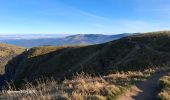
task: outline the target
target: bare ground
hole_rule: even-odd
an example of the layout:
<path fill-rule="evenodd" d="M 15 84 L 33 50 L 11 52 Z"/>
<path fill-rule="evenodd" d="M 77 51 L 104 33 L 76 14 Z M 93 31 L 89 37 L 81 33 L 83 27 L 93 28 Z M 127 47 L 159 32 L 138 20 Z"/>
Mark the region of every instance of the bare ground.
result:
<path fill-rule="evenodd" d="M 132 87 L 123 94 L 119 96 L 118 96 L 116 100 L 159 100 L 157 96 L 160 91 L 159 80 L 162 76 L 164 76 L 169 72 L 166 70 L 160 70 L 155 73 L 147 80 L 138 84 L 137 85 Z"/>

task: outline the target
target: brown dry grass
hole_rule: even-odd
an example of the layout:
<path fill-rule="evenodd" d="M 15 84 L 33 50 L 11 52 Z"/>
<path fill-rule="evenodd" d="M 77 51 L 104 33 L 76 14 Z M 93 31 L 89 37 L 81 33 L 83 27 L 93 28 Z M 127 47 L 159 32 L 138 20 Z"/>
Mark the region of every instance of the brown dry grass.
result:
<path fill-rule="evenodd" d="M 37 82 L 38 85 L 35 86 L 29 83 L 23 85 L 22 89 L 18 91 L 14 88 L 13 84 L 9 84 L 9 86 L 1 92 L 0 100 L 1 99 L 5 99 L 10 100 L 14 99 L 25 100 L 35 100 L 33 99 L 42 100 L 49 100 L 53 99 L 64 100 L 107 100 L 105 99 L 111 100 L 115 99 L 115 97 L 121 93 L 129 86 L 134 84 L 135 83 L 143 80 L 150 76 L 150 74 L 155 72 L 154 68 L 140 72 L 137 71 L 121 72 L 110 74 L 106 76 L 98 77 L 94 77 L 90 75 L 83 73 L 75 75 L 74 79 L 70 80 L 64 80 L 62 84 L 58 84 L 53 78 L 45 80 L 43 79 L 38 79 Z"/>
<path fill-rule="evenodd" d="M 161 100 L 170 100 L 170 74 L 166 76 L 165 76 L 160 79 L 160 83 L 161 83 L 162 90 L 159 94 L 158 96 L 159 96 Z"/>

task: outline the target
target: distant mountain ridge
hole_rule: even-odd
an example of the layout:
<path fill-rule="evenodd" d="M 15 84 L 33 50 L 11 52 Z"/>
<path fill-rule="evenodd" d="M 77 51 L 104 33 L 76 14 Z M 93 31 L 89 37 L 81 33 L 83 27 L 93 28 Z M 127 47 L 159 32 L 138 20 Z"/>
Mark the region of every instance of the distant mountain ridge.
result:
<path fill-rule="evenodd" d="M 31 39 L 11 39 L 1 40 L 1 42 L 2 42 L 15 45 L 20 46 L 27 47 L 31 47 L 47 45 L 59 46 L 66 45 L 85 45 L 98 44 L 106 42 L 113 40 L 119 39 L 123 37 L 125 37 L 131 35 L 130 33 L 125 33 L 121 34 L 111 35 L 95 34 L 80 34 L 68 36 L 61 38 L 47 38 Z"/>

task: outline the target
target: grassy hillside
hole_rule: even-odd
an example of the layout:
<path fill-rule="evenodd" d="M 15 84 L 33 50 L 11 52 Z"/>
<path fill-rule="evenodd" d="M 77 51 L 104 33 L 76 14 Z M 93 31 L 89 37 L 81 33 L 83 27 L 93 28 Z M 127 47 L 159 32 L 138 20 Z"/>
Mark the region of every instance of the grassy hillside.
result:
<path fill-rule="evenodd" d="M 19 47 L 11 45 L 0 43 L 0 74 L 3 74 L 5 69 L 5 66 L 10 59 L 11 61 L 11 59 L 19 54 L 21 54 L 24 50 L 24 48 Z"/>
<path fill-rule="evenodd" d="M 57 47 L 51 46 L 39 47 L 33 48 L 28 51 L 17 57 L 7 65 L 6 71 L 6 75 L 13 79 L 15 83 L 20 83 L 22 79 L 27 79 L 30 81 L 35 78 L 43 76 L 50 77 L 52 76 L 57 79 L 62 79 L 65 77 L 70 78 L 74 73 L 83 71 L 86 73 L 97 74 L 106 74 L 112 72 L 122 71 L 137 70 L 141 70 L 145 69 L 149 67 L 158 66 L 169 64 L 170 58 L 170 32 L 166 31 L 167 32 L 158 32 L 148 33 L 122 38 L 118 40 L 113 41 L 102 44 L 86 46 L 77 46 L 63 47 L 65 46 Z M 13 75 L 9 74 L 9 72 L 13 72 Z"/>

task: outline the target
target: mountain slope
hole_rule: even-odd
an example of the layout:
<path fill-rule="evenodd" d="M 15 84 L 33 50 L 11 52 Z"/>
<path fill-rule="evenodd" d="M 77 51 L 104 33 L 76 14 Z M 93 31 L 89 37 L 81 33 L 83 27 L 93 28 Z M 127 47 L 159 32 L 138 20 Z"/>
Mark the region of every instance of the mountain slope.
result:
<path fill-rule="evenodd" d="M 26 47 L 32 47 L 46 45 L 53 45 L 55 46 L 68 45 L 85 44 L 97 44 L 106 42 L 117 39 L 127 36 L 131 35 L 127 33 L 123 33 L 125 34 L 112 35 L 108 35 L 96 34 L 81 34 L 69 36 L 62 38 L 48 38 L 32 39 L 13 39 L 1 40 L 2 42 L 15 45 Z"/>
<path fill-rule="evenodd" d="M 1 43 L 0 44 L 0 74 L 3 74 L 5 69 L 6 68 L 4 68 L 8 61 L 15 57 L 16 56 L 20 54 L 24 51 L 24 48 L 19 47 L 7 44 Z"/>
<path fill-rule="evenodd" d="M 65 77 L 70 78 L 74 73 L 84 71 L 84 72 L 94 74 L 105 74 L 111 72 L 118 71 L 141 70 L 150 67 L 154 67 L 166 64 L 169 64 L 170 58 L 170 32 L 155 32 L 153 33 L 148 33 L 122 38 L 118 40 L 113 41 L 101 44 L 88 46 L 70 46 L 66 47 L 66 46 L 57 47 L 51 46 L 39 47 L 33 48 L 28 51 L 17 57 L 6 66 L 6 75 L 13 79 L 16 84 L 21 82 L 22 79 L 27 79 L 31 81 L 35 78 L 43 76 L 50 77 L 52 76 L 57 79 L 61 79 Z M 11 76 L 9 72 L 14 72 Z M 11 66 L 11 64 L 14 65 L 16 66 Z"/>

